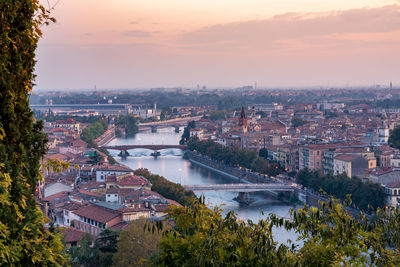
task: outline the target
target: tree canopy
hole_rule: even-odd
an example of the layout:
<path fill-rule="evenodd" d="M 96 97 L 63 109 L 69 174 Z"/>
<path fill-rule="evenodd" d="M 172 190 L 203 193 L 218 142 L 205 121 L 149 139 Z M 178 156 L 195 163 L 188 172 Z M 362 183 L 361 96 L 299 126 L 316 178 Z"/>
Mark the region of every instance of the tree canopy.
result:
<path fill-rule="evenodd" d="M 113 266 L 117 267 L 126 266 L 148 266 L 151 257 L 157 252 L 158 248 L 158 243 L 161 239 L 162 235 L 162 231 L 157 231 L 151 232 L 146 230 L 145 228 L 153 225 L 154 224 L 150 222 L 146 222 L 146 219 L 142 218 L 138 220 L 131 222 L 127 229 L 122 232 L 118 244 L 118 251 L 113 257 Z"/>
<path fill-rule="evenodd" d="M 135 175 L 139 175 L 144 177 L 149 180 L 152 184 L 151 190 L 156 192 L 169 199 L 176 201 L 182 205 L 190 205 L 195 195 L 192 191 L 185 190 L 183 186 L 179 184 L 171 182 L 164 177 L 159 175 L 150 173 L 147 169 L 137 169 L 134 173 Z"/>
<path fill-rule="evenodd" d="M 121 126 L 125 128 L 125 136 L 127 137 L 131 137 L 135 136 L 136 133 L 138 133 L 138 125 L 137 127 L 138 118 L 132 115 L 128 115 L 124 116 L 119 116 L 116 120 L 116 125 Z"/>
<path fill-rule="evenodd" d="M 396 227 L 399 222 L 399 210 L 394 210 L 391 214 L 381 211 L 384 215 L 374 222 L 362 213 L 356 218 L 349 215 L 344 206 L 335 200 L 328 202 L 322 203 L 320 208 L 305 206 L 297 211 L 292 211 L 291 220 L 287 220 L 270 215 L 268 219 L 262 219 L 257 223 L 253 223 L 250 219 L 246 222 L 237 219 L 236 215 L 230 211 L 224 218 L 219 208 L 209 209 L 205 206 L 204 198 L 189 207 L 179 208 L 174 208 L 168 213 L 175 223 L 175 227 L 165 232 L 159 244 L 159 250 L 151 263 L 155 266 L 398 266 L 400 259 L 398 239 L 391 238 L 388 234 L 393 231 L 399 232 Z M 299 242 L 296 246 L 292 241 L 281 245 L 274 241 L 272 231 L 275 226 L 297 232 Z M 383 222 L 393 223 L 389 226 Z"/>
<path fill-rule="evenodd" d="M 398 149 L 400 149 L 400 127 L 396 127 L 392 132 L 389 138 L 388 142 L 391 147 Z"/>
<path fill-rule="evenodd" d="M 293 127 L 298 127 L 303 125 L 307 123 L 308 122 L 298 117 L 293 117 L 291 121 Z"/>
<path fill-rule="evenodd" d="M 59 234 L 55 234 L 53 227 L 45 228 L 44 224 L 48 222 L 44 217 L 34 197 L 37 192 L 37 185 L 40 175 L 40 159 L 45 153 L 46 136 L 41 132 L 43 123 L 34 121 L 32 112 L 29 107 L 29 95 L 32 89 L 34 79 L 35 53 L 38 41 L 41 35 L 40 26 L 54 20 L 49 15 L 49 11 L 40 5 L 39 0 L 1 0 L 0 5 L 0 123 L 0 254 L 0 266 L 43 266 L 64 264 L 65 260 L 61 252 L 63 248 Z"/>
<path fill-rule="evenodd" d="M 192 137 L 188 143 L 188 148 L 193 151 L 194 150 L 203 155 L 209 156 L 211 159 L 219 161 L 225 164 L 234 166 L 239 165 L 257 172 L 274 176 L 280 174 L 282 170 L 277 163 L 270 162 L 263 157 L 259 157 L 255 151 L 252 151 L 235 147 L 230 147 L 224 146 L 215 142 L 211 140 L 204 140 L 200 141 L 197 137 Z"/>
<path fill-rule="evenodd" d="M 370 182 L 363 182 L 359 177 L 353 177 L 349 178 L 346 174 L 336 175 L 328 174 L 324 175 L 319 171 L 311 171 L 307 169 L 303 169 L 297 173 L 297 182 L 302 185 L 313 189 L 318 192 L 321 189 L 329 195 L 335 196 L 337 199 L 345 200 L 349 194 L 351 195 L 352 203 L 357 207 L 367 212 L 370 205 L 375 210 L 379 207 L 384 207 L 385 203 L 385 196 L 383 188 L 378 184 Z"/>

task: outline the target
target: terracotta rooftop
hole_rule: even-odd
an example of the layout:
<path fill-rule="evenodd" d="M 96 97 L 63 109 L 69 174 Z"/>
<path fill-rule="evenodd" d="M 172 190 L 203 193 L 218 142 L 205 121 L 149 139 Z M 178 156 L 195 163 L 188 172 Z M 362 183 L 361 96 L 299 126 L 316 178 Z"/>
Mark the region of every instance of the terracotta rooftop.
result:
<path fill-rule="evenodd" d="M 96 197 L 100 197 L 103 195 L 95 192 L 93 192 L 89 191 L 85 189 L 78 189 L 78 192 L 82 194 L 91 196 Z"/>
<path fill-rule="evenodd" d="M 79 242 L 86 234 L 86 232 L 81 231 L 77 229 L 70 227 L 66 227 L 68 228 L 65 228 L 60 231 L 64 236 L 64 241 L 67 243 Z"/>
<path fill-rule="evenodd" d="M 377 169 L 373 171 L 372 171 L 369 173 L 377 176 L 378 176 L 390 173 L 394 171 L 399 171 L 394 169 L 393 169 L 389 167 L 390 168 L 383 168 Z"/>
<path fill-rule="evenodd" d="M 359 158 L 361 157 L 357 155 L 347 154 L 340 154 L 336 156 L 335 155 L 335 159 L 337 159 L 343 161 L 351 161 L 355 159 Z"/>
<path fill-rule="evenodd" d="M 124 165 L 105 165 L 101 166 L 96 170 L 101 171 L 113 171 L 128 172 L 132 172 L 134 171 L 130 168 Z"/>
<path fill-rule="evenodd" d="M 128 175 L 117 176 L 117 184 L 120 186 L 142 186 L 140 185 L 147 186 L 151 186 L 151 183 L 145 178 L 140 176 L 128 174 Z"/>
<path fill-rule="evenodd" d="M 72 118 L 69 118 L 65 120 L 58 120 L 54 122 L 57 124 L 76 124 L 76 120 Z"/>
<path fill-rule="evenodd" d="M 119 216 L 120 216 L 120 213 L 116 211 L 98 206 L 96 205 L 89 205 L 73 212 L 77 215 L 88 218 L 101 223 L 106 223 Z"/>
<path fill-rule="evenodd" d="M 115 231 L 123 230 L 124 229 L 128 227 L 130 225 L 126 222 L 123 221 L 117 224 L 112 226 L 111 229 Z"/>
<path fill-rule="evenodd" d="M 386 185 L 386 187 L 391 188 L 400 188 L 400 181 L 395 181 L 397 182 L 393 182 Z"/>
<path fill-rule="evenodd" d="M 72 193 L 69 191 L 62 191 L 64 192 L 60 192 L 47 197 L 42 200 L 44 201 L 51 202 L 57 199 L 68 199 L 70 194 Z"/>

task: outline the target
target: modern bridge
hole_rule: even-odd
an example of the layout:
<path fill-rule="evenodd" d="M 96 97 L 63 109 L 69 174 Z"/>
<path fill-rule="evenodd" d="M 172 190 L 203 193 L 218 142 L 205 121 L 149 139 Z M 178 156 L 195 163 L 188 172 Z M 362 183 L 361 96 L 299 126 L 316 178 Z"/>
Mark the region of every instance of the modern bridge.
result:
<path fill-rule="evenodd" d="M 201 119 L 203 117 L 201 116 L 196 116 L 194 117 L 188 117 L 172 119 L 168 120 L 152 122 L 143 123 L 139 123 L 138 126 L 150 126 L 167 125 L 174 125 L 181 124 L 183 125 L 189 122 L 190 121 L 197 121 Z"/>
<path fill-rule="evenodd" d="M 151 128 L 152 132 L 156 132 L 158 127 L 171 127 L 175 128 L 175 132 L 179 132 L 179 128 L 188 124 L 188 122 L 192 121 L 196 121 L 200 120 L 203 116 L 194 116 L 196 117 L 191 117 L 179 118 L 162 121 L 150 122 L 144 123 L 140 123 L 137 125 L 140 129 L 147 128 Z"/>
<path fill-rule="evenodd" d="M 276 195 L 277 195 L 277 192 L 289 192 L 291 193 L 295 191 L 294 187 L 290 184 L 274 183 L 252 184 L 246 184 L 241 183 L 237 184 L 227 184 L 205 185 L 186 185 L 183 187 L 187 190 L 190 190 L 199 192 L 210 191 L 224 191 L 237 192 L 238 196 L 234 198 L 236 200 L 241 203 L 249 204 L 253 201 L 251 198 L 249 193 L 252 192 L 267 191 Z"/>
<path fill-rule="evenodd" d="M 289 192 L 293 192 L 294 188 L 290 184 L 274 183 L 251 184 L 246 184 L 241 183 L 237 184 L 226 184 L 204 185 L 186 185 L 183 187 L 187 190 L 198 191 L 220 191 L 241 192 L 246 192 L 269 191 Z"/>

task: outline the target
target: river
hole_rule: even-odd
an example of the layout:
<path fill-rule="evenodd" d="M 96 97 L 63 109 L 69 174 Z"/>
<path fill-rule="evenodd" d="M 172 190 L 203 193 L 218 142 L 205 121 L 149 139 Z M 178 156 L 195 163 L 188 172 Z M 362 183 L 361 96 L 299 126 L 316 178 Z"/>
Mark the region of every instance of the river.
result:
<path fill-rule="evenodd" d="M 152 151 L 144 149 L 129 150 L 130 156 L 124 159 L 118 156 L 119 151 L 111 150 L 110 151 L 117 161 L 128 166 L 133 169 L 142 168 L 147 168 L 153 173 L 166 177 L 170 181 L 184 185 L 222 184 L 235 182 L 230 179 L 195 165 L 187 160 L 182 158 L 183 154 L 181 150 L 173 149 L 164 150 L 160 151 L 161 155 L 156 158 L 150 155 Z M 289 210 L 295 207 L 283 202 L 270 198 L 266 198 L 264 195 L 256 194 L 251 195 L 256 200 L 249 205 L 240 204 L 232 199 L 238 195 L 233 192 L 205 192 L 199 193 L 195 192 L 198 196 L 204 194 L 208 207 L 213 207 L 217 205 L 222 207 L 224 214 L 233 210 L 240 219 L 247 220 L 249 219 L 256 222 L 261 218 L 265 218 L 269 213 L 274 213 L 281 217 L 289 218 Z M 156 133 L 149 132 L 141 132 L 132 138 L 117 138 L 111 141 L 108 145 L 139 145 L 162 144 L 174 145 L 178 144 L 183 130 L 176 134 L 173 128 L 159 128 Z M 274 236 L 277 241 L 284 242 L 290 238 L 294 242 L 295 235 L 282 229 L 274 229 Z"/>

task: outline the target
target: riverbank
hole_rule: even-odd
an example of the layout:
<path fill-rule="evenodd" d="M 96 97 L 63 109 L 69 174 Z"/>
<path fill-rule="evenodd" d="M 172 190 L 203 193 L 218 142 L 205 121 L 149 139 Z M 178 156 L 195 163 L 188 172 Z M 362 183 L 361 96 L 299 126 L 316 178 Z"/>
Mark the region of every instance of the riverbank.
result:
<path fill-rule="evenodd" d="M 266 175 L 257 174 L 243 168 L 238 168 L 229 166 L 220 162 L 211 159 L 206 156 L 200 154 L 192 151 L 186 151 L 185 154 L 187 159 L 193 163 L 198 165 L 202 165 L 203 167 L 222 175 L 238 180 L 239 182 L 252 183 L 275 183 L 275 181 Z"/>
<path fill-rule="evenodd" d="M 237 176 L 235 178 L 227 176 L 191 162 L 186 157 L 182 157 L 182 153 L 174 150 L 165 150 L 161 151 L 161 156 L 156 158 L 150 156 L 150 151 L 143 149 L 138 149 L 129 151 L 131 156 L 124 158 L 117 157 L 117 151 L 111 151 L 116 160 L 125 165 L 135 170 L 139 168 L 145 168 L 154 174 L 163 176 L 170 181 L 178 184 L 187 185 L 204 185 L 219 184 L 238 183 Z M 217 206 L 223 209 L 222 214 L 225 215 L 229 212 L 233 211 L 241 219 L 246 221 L 250 219 L 255 222 L 262 218 L 265 218 L 267 214 L 274 213 L 281 217 L 289 217 L 289 213 L 291 209 L 295 208 L 292 203 L 278 200 L 274 197 L 258 193 L 249 193 L 255 201 L 248 205 L 243 205 L 234 200 L 238 193 L 226 191 L 209 191 L 205 192 L 195 192 L 197 197 L 204 196 L 207 204 L 211 209 Z M 155 144 L 161 140 L 165 144 L 177 145 L 181 137 L 181 133 L 176 133 L 173 128 L 161 128 L 155 133 L 148 131 L 144 133 L 138 133 L 135 137 L 125 138 L 116 138 L 107 146 L 130 145 L 136 145 Z M 283 240 L 296 238 L 291 235 L 278 233 Z"/>
<path fill-rule="evenodd" d="M 229 166 L 217 161 L 208 158 L 208 157 L 192 151 L 187 151 L 184 156 L 187 159 L 192 163 L 211 171 L 232 179 L 239 182 L 244 183 L 276 183 L 277 181 L 268 177 L 265 175 L 259 175 L 242 169 Z M 261 195 L 267 196 L 271 196 L 275 197 L 281 201 L 285 202 L 293 205 L 301 203 L 306 203 L 313 206 L 319 206 L 319 201 L 330 201 L 326 197 L 322 196 L 301 188 L 293 187 L 296 195 L 297 201 L 295 201 L 293 197 L 293 193 L 289 194 L 285 194 L 283 193 L 279 194 L 271 191 L 260 192 Z"/>
<path fill-rule="evenodd" d="M 240 182 L 240 177 L 235 176 L 228 173 L 214 168 L 199 162 L 193 159 L 189 158 L 187 159 L 192 163 L 201 167 L 209 170 L 216 173 L 221 175 L 232 179 Z M 247 180 L 246 182 L 248 182 Z"/>
<path fill-rule="evenodd" d="M 115 129 L 115 125 L 109 125 L 107 130 L 100 136 L 95 140 L 96 143 L 99 147 L 107 145 L 110 142 L 116 138 Z"/>
<path fill-rule="evenodd" d="M 191 151 L 185 152 L 184 158 L 190 161 L 191 163 L 203 168 L 211 171 L 215 173 L 231 179 L 240 183 L 274 183 L 275 181 L 260 175 L 250 173 L 240 169 L 231 167 L 216 161 L 209 159 L 204 156 Z M 293 194 L 288 195 L 283 193 L 279 194 L 273 191 L 266 191 L 264 192 L 253 192 L 256 194 L 265 197 L 272 197 L 284 202 L 289 205 L 295 205 L 302 201 L 293 201 Z M 233 199 L 237 201 L 239 199 L 235 198 Z"/>

